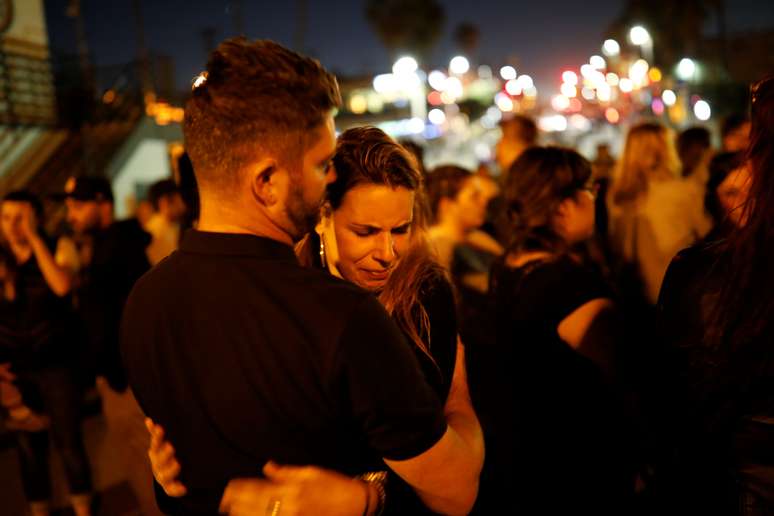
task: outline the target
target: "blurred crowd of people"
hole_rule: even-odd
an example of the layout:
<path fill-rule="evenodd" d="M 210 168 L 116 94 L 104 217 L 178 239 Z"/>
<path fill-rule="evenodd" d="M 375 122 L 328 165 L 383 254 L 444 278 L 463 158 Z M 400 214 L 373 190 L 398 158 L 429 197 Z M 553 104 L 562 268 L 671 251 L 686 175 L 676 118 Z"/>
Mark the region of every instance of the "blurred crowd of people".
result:
<path fill-rule="evenodd" d="M 97 386 L 104 416 L 143 514 L 381 514 L 465 513 L 490 514 L 773 514 L 774 505 L 774 80 L 767 78 L 752 87 L 751 116 L 728 116 L 717 136 L 702 126 L 675 131 L 654 120 L 632 125 L 617 160 L 602 146 L 592 162 L 570 148 L 542 145 L 535 121 L 520 115 L 502 120 L 495 162 L 472 171 L 450 164 L 426 171 L 418 144 L 400 144 L 375 127 L 348 128 L 335 139 L 330 112 L 341 101 L 334 80 L 318 63 L 270 43 L 235 39 L 220 44 L 186 108 L 186 147 L 179 181 L 163 180 L 149 188 L 150 214 L 115 222 L 110 184 L 101 178 L 76 177 L 50 205 L 53 214 L 63 199 L 67 227 L 56 240 L 45 235 L 42 202 L 27 191 L 10 192 L 1 203 L 0 397 L 6 426 L 15 434 L 24 488 L 33 515 L 49 514 L 49 439 L 63 458 L 75 514 L 92 514 L 95 506 L 80 417 L 84 390 Z"/>

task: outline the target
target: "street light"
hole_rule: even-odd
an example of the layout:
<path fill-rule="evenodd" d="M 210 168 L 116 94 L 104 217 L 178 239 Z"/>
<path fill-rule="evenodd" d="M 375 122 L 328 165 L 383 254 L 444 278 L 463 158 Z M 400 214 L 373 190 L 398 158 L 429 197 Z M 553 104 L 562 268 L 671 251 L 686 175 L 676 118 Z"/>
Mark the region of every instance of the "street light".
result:
<path fill-rule="evenodd" d="M 470 65 L 468 60 L 463 56 L 456 56 L 451 59 L 449 68 L 452 73 L 461 75 L 466 73 L 469 69 Z"/>
<path fill-rule="evenodd" d="M 642 26 L 638 25 L 631 28 L 629 34 L 629 41 L 636 46 L 640 47 L 645 58 L 649 61 L 653 61 L 653 41 L 648 31 Z"/>
<path fill-rule="evenodd" d="M 699 100 L 694 106 L 694 113 L 697 119 L 704 121 L 708 120 L 711 116 L 711 109 L 709 103 L 703 100 Z"/>
<path fill-rule="evenodd" d="M 608 39 L 604 41 L 602 49 L 604 54 L 609 57 L 613 57 L 620 54 L 620 45 L 616 40 L 612 39 Z"/>
<path fill-rule="evenodd" d="M 418 63 L 413 57 L 405 56 L 398 59 L 394 64 L 392 68 L 394 74 L 399 75 L 406 75 L 410 74 L 414 72 L 418 69 Z"/>
<path fill-rule="evenodd" d="M 671 106 L 675 105 L 677 98 L 675 92 L 668 89 L 663 91 L 661 98 L 666 106 Z"/>
<path fill-rule="evenodd" d="M 514 67 L 507 65 L 500 68 L 500 74 L 503 80 L 512 80 L 517 78 L 517 72 Z"/>
<path fill-rule="evenodd" d="M 678 63 L 677 70 L 677 74 L 679 79 L 687 81 L 693 78 L 696 71 L 696 62 L 689 58 L 684 58 Z"/>
<path fill-rule="evenodd" d="M 631 28 L 629 34 L 629 38 L 632 43 L 637 46 L 642 46 L 651 40 L 649 32 L 643 27 L 638 25 Z"/>

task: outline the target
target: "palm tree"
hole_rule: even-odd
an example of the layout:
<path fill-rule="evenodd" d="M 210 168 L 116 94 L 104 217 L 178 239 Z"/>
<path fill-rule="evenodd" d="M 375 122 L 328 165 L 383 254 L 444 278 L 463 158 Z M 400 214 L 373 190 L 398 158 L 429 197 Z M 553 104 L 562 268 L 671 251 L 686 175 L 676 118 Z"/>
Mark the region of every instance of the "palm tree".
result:
<path fill-rule="evenodd" d="M 401 52 L 411 52 L 422 58 L 427 58 L 431 50 L 438 41 L 442 33 L 445 20 L 445 12 L 443 6 L 434 0 L 367 0 L 365 11 L 366 19 L 381 41 L 394 59 Z"/>

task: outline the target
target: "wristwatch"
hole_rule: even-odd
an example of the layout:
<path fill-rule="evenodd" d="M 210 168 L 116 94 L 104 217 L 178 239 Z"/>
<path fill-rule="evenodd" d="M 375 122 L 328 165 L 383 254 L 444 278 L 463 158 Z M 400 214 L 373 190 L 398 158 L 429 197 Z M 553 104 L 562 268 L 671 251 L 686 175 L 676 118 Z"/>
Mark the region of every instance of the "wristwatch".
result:
<path fill-rule="evenodd" d="M 384 511 L 386 500 L 386 485 L 388 476 L 386 471 L 378 471 L 374 472 L 369 472 L 358 476 L 357 478 L 365 482 L 374 486 L 378 494 L 378 502 L 374 512 L 375 516 L 380 516 Z M 367 504 L 364 514 L 367 514 L 369 508 Z"/>

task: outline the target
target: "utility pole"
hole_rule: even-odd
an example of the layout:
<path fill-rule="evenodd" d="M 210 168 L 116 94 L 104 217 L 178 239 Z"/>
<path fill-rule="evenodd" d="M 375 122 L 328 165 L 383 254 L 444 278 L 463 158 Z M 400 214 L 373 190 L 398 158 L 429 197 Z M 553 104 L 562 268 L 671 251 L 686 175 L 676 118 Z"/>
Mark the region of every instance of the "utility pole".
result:
<path fill-rule="evenodd" d="M 235 32 L 237 36 L 245 35 L 244 23 L 244 19 L 242 5 L 242 0 L 231 0 L 231 6 L 232 20 L 234 27 Z"/>
<path fill-rule="evenodd" d="M 216 29 L 213 27 L 204 27 L 200 32 L 202 38 L 204 53 L 205 51 L 205 63 L 209 58 L 209 54 L 213 51 L 215 47 L 215 43 Z"/>
<path fill-rule="evenodd" d="M 307 25 L 308 21 L 308 5 L 307 0 L 296 0 L 297 20 L 295 37 L 294 38 L 294 46 L 296 51 L 300 53 L 305 53 Z"/>
<path fill-rule="evenodd" d="M 154 93 L 151 71 L 151 65 L 145 37 L 144 22 L 142 14 L 141 0 L 133 0 L 133 9 L 135 21 L 135 25 L 137 44 L 138 61 L 141 85 L 144 97 L 150 93 Z"/>

